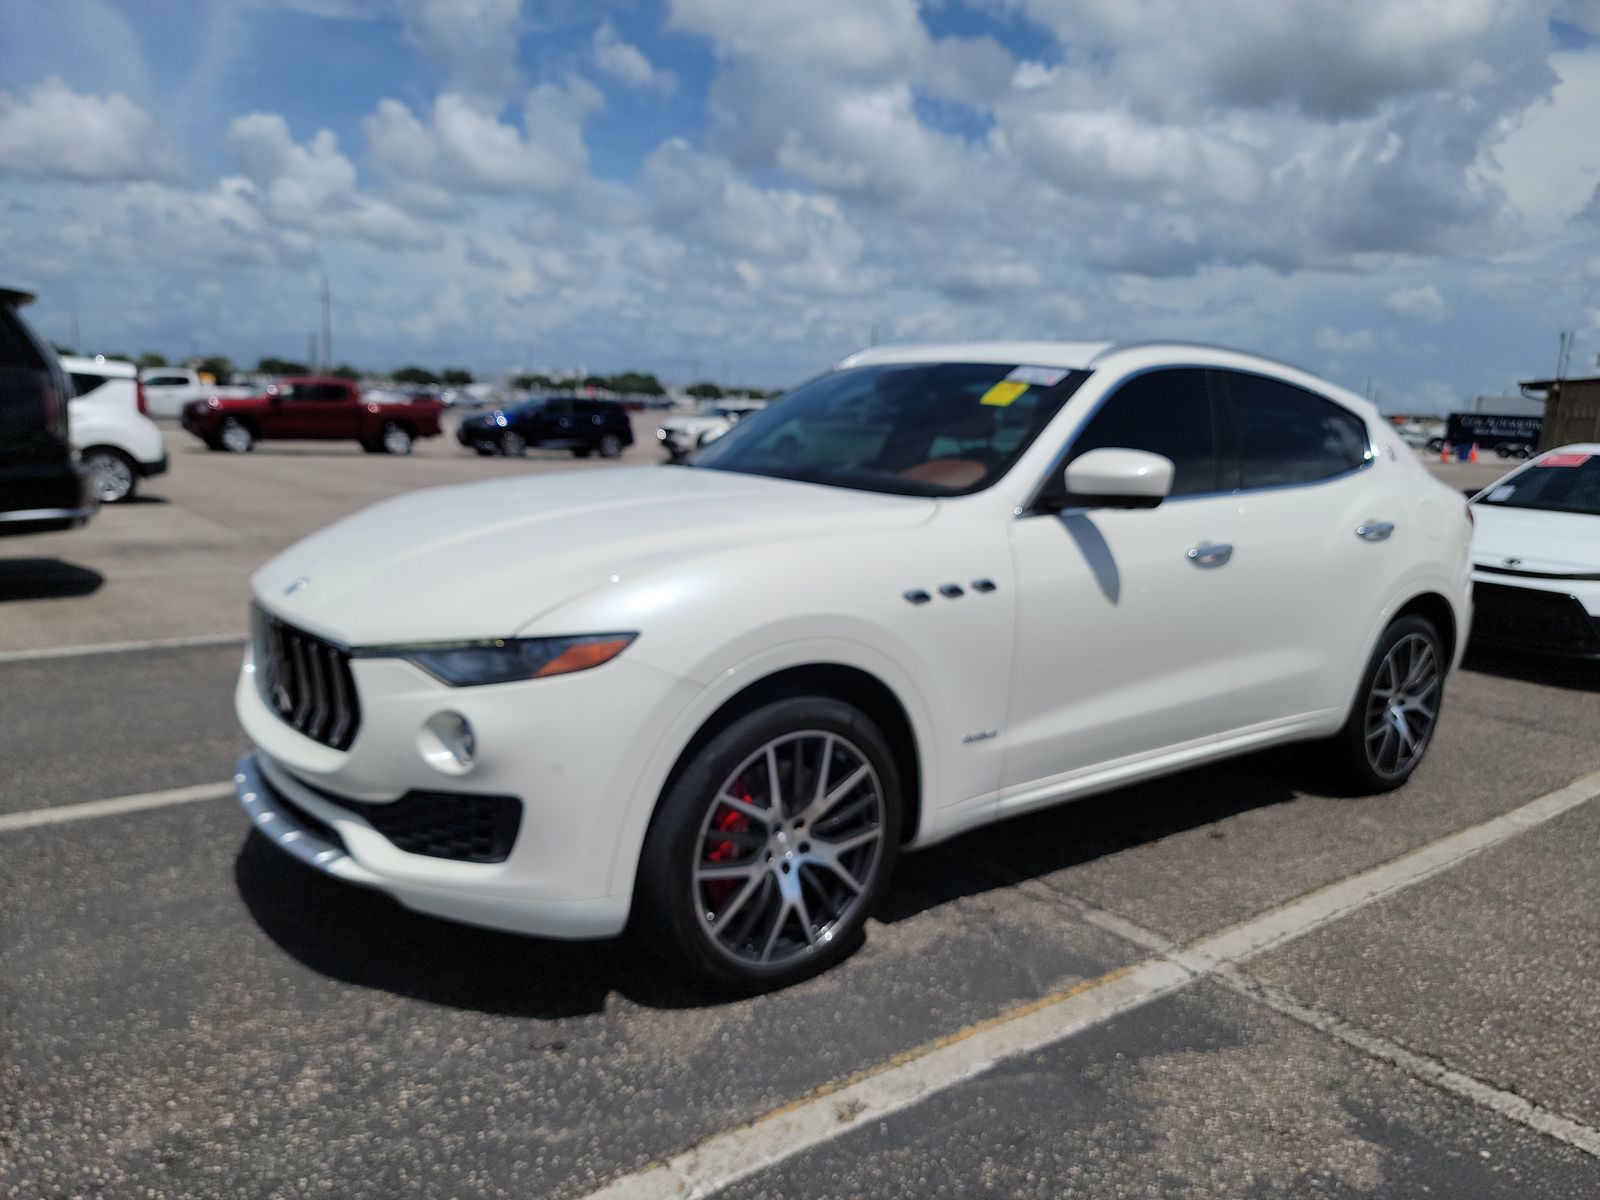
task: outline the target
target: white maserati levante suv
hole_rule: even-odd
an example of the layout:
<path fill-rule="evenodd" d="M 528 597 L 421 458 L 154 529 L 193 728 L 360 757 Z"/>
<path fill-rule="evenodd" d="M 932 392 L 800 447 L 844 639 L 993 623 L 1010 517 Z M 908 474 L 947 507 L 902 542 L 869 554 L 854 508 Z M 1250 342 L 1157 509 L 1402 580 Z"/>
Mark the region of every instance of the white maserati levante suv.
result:
<path fill-rule="evenodd" d="M 1426 753 L 1469 620 L 1469 516 L 1464 498 L 1434 480 L 1368 403 L 1307 373 L 1240 353 L 1187 345 L 1017 344 L 879 348 L 853 356 L 735 427 L 688 463 L 507 479 L 413 493 L 360 512 L 288 549 L 254 576 L 255 634 L 236 693 L 237 712 L 256 748 L 238 764 L 237 793 L 259 830 L 284 849 L 335 877 L 381 889 L 415 910 L 503 929 L 563 937 L 605 937 L 630 929 L 692 976 L 736 990 L 781 986 L 838 961 L 858 943 L 900 853 L 1012 815 L 1275 743 L 1317 739 L 1348 779 L 1374 792 L 1402 785 Z"/>

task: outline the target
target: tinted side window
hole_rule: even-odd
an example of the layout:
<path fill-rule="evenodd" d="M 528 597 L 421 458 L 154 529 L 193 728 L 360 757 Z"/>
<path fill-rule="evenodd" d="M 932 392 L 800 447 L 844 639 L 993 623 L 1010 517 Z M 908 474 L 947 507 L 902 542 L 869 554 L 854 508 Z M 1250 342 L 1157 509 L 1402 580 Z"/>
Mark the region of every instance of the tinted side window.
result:
<path fill-rule="evenodd" d="M 75 395 L 83 396 L 97 389 L 106 382 L 106 378 L 97 374 L 87 373 L 70 373 L 70 378 L 74 388 Z"/>
<path fill-rule="evenodd" d="M 1171 496 L 1220 491 L 1216 432 L 1205 370 L 1183 368 L 1151 372 L 1134 378 L 1123 384 L 1100 408 L 1074 440 L 1068 462 L 1089 450 L 1110 447 L 1144 450 L 1170 458 L 1176 466 Z"/>
<path fill-rule="evenodd" d="M 1293 385 L 1265 377 L 1236 372 L 1218 372 L 1227 390 L 1239 453 L 1240 487 L 1249 488 L 1311 482 L 1326 479 L 1359 467 L 1371 457 L 1365 422 L 1344 407 Z"/>

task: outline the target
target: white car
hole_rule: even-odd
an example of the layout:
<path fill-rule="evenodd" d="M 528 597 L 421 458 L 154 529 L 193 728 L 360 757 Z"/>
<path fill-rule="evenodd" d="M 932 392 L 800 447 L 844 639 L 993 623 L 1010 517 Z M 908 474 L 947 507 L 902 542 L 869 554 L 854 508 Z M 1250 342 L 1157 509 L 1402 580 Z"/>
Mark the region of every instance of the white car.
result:
<path fill-rule="evenodd" d="M 91 481 L 91 489 L 102 503 L 126 501 L 135 494 L 139 480 L 163 473 L 168 469 L 168 457 L 160 429 L 146 414 L 146 402 L 134 366 L 126 362 L 61 355 L 61 365 L 68 374 L 77 394 L 69 403 L 69 436 Z"/>
<path fill-rule="evenodd" d="M 858 943 L 899 853 L 1020 813 L 1281 742 L 1325 740 L 1334 765 L 1366 790 L 1399 787 L 1425 755 L 1470 616 L 1467 502 L 1431 477 L 1370 404 L 1305 372 L 1236 352 L 1185 345 L 1016 343 L 879 348 L 852 357 L 736 427 L 685 467 L 655 466 L 519 477 L 404 495 L 354 515 L 287 550 L 252 577 L 257 629 L 236 690 L 236 710 L 255 749 L 237 766 L 237 793 L 258 828 L 281 847 L 332 876 L 381 889 L 416 910 L 508 930 L 562 937 L 606 937 L 630 928 L 689 975 L 738 990 L 780 986 L 832 964 Z"/>
<path fill-rule="evenodd" d="M 1576 444 L 1543 453 L 1473 496 L 1476 529 L 1473 541 L 1474 639 L 1514 648 L 1600 659 L 1600 444 Z"/>
<path fill-rule="evenodd" d="M 244 385 L 222 386 L 209 382 L 193 369 L 182 367 L 146 368 L 140 372 L 140 381 L 144 389 L 147 411 L 151 416 L 178 418 L 188 402 L 215 396 L 247 396 L 253 393 L 253 388 Z"/>
<path fill-rule="evenodd" d="M 656 431 L 656 437 L 673 462 L 681 461 L 693 452 L 722 436 L 743 418 L 766 407 L 765 401 L 721 401 L 704 407 L 696 414 L 664 418 Z"/>

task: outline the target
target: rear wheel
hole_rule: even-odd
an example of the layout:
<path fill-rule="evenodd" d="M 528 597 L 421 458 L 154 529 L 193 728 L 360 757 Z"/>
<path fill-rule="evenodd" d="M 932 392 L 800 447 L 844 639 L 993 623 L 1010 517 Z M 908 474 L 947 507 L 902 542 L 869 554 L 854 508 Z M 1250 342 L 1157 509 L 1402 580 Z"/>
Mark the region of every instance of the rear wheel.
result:
<path fill-rule="evenodd" d="M 1362 792 L 1379 793 L 1401 787 L 1421 763 L 1435 731 L 1441 707 L 1446 660 L 1441 639 L 1433 624 L 1420 616 L 1406 616 L 1392 623 L 1380 638 L 1367 667 L 1344 729 L 1329 743 L 1336 770 Z"/>
<path fill-rule="evenodd" d="M 602 436 L 598 444 L 599 453 L 602 458 L 611 459 L 620 456 L 623 448 L 621 440 L 616 434 L 608 433 Z"/>
<path fill-rule="evenodd" d="M 255 437 L 251 430 L 233 417 L 228 417 L 224 421 L 219 434 L 219 440 L 224 450 L 233 453 L 246 453 L 253 449 Z"/>
<path fill-rule="evenodd" d="M 91 487 L 98 500 L 103 503 L 117 503 L 131 498 L 136 491 L 137 475 L 131 460 L 119 451 L 106 447 L 95 447 L 83 453 L 82 462 L 89 476 Z"/>
<path fill-rule="evenodd" d="M 706 984 L 747 993 L 783 987 L 817 973 L 847 957 L 862 941 L 864 924 L 887 887 L 899 846 L 902 803 L 894 756 L 877 727 L 858 709 L 828 697 L 802 696 L 770 703 L 720 732 L 698 752 L 665 793 L 648 833 L 639 868 L 634 927 L 649 947 Z"/>

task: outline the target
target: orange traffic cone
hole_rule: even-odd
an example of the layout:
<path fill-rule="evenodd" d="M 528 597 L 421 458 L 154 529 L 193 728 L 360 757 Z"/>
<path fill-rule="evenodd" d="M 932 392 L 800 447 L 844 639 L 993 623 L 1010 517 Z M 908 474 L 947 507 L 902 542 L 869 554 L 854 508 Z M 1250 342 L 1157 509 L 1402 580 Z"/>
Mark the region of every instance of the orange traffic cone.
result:
<path fill-rule="evenodd" d="M 1478 461 L 1478 447 L 1476 442 L 1472 442 L 1468 462 L 1475 465 Z"/>
<path fill-rule="evenodd" d="M 1447 442 L 1442 445 L 1440 456 L 1440 463 L 1448 463 L 1451 458 L 1451 447 Z"/>

